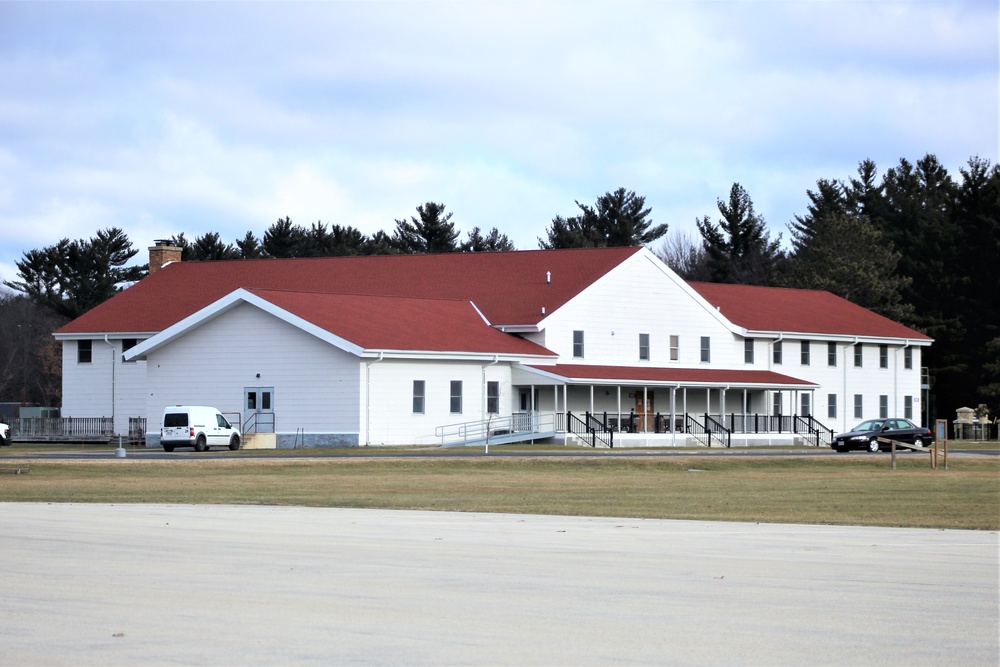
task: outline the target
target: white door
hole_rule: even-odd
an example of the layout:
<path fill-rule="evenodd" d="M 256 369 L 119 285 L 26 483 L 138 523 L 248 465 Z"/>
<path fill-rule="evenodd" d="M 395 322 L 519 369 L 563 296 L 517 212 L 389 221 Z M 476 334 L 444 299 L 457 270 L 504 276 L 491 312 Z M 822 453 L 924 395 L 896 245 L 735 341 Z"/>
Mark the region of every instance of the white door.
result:
<path fill-rule="evenodd" d="M 244 390 L 243 431 L 247 432 L 268 433 L 273 433 L 275 424 L 274 415 L 274 392 L 273 387 L 246 387 Z"/>

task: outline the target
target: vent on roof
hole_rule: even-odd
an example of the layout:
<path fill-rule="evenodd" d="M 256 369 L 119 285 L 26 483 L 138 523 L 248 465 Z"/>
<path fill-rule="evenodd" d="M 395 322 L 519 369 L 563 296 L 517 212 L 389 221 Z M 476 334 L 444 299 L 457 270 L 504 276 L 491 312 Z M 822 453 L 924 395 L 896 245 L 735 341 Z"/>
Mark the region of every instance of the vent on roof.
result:
<path fill-rule="evenodd" d="M 545 308 L 543 305 L 541 308 L 541 314 L 544 315 L 545 313 Z"/>
<path fill-rule="evenodd" d="M 546 284 L 550 284 L 551 282 L 551 272 L 546 272 Z"/>

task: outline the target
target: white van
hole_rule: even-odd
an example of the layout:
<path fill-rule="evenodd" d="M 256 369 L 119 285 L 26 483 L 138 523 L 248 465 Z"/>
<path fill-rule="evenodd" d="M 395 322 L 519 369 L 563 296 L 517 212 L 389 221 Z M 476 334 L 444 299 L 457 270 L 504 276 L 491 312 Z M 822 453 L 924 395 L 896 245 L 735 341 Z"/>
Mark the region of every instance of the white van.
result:
<path fill-rule="evenodd" d="M 177 447 L 193 447 L 197 452 L 205 451 L 212 446 L 227 446 L 232 450 L 238 450 L 241 443 L 239 430 L 231 425 L 228 421 L 216 408 L 203 406 L 167 406 L 164 411 L 161 432 L 161 445 L 165 451 L 170 452 Z"/>

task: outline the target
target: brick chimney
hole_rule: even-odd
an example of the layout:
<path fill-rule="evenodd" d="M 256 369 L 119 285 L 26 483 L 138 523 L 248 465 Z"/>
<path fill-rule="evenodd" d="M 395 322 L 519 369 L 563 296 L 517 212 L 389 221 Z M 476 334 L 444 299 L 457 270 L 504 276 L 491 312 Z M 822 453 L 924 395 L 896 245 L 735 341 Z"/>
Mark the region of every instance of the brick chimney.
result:
<path fill-rule="evenodd" d="M 150 275 L 169 263 L 181 261 L 182 249 L 171 239 L 154 240 L 154 246 L 148 248 L 149 254 L 149 273 Z"/>

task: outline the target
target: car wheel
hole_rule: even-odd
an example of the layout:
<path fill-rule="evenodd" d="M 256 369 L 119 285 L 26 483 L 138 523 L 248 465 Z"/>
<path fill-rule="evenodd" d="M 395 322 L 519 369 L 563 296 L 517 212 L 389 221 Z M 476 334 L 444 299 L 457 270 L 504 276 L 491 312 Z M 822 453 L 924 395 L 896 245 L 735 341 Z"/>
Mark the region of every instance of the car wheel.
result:
<path fill-rule="evenodd" d="M 163 445 L 163 447 L 164 451 L 169 452 L 173 452 L 174 450 L 174 446 L 172 445 Z"/>
<path fill-rule="evenodd" d="M 196 451 L 200 452 L 204 452 L 207 448 L 206 439 L 204 435 L 199 435 L 196 440 L 194 447 Z"/>
<path fill-rule="evenodd" d="M 868 444 L 868 451 L 873 453 L 880 452 L 880 444 L 877 438 L 872 438 Z"/>
<path fill-rule="evenodd" d="M 924 445 L 922 438 L 918 437 L 916 439 L 915 437 L 914 442 L 913 441 L 914 446 L 922 448 Z"/>
<path fill-rule="evenodd" d="M 230 442 L 229 447 L 230 450 L 238 450 L 240 447 L 240 439 L 238 435 L 233 435 Z"/>

